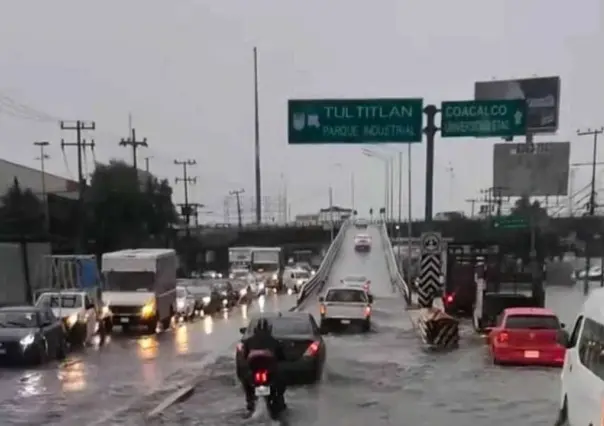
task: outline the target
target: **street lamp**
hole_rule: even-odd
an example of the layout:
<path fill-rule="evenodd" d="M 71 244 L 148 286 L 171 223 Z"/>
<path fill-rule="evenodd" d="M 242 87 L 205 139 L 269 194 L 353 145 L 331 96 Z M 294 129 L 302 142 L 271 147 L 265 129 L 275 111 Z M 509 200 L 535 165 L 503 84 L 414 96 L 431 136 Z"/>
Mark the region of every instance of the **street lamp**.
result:
<path fill-rule="evenodd" d="M 391 170 L 392 166 L 391 162 L 392 158 L 391 157 L 379 152 L 367 149 L 363 149 L 362 152 L 365 156 L 377 159 L 384 162 L 385 168 L 385 214 L 386 223 L 387 221 L 392 218 L 391 211 L 392 211 L 391 206 L 390 198 L 391 190 Z"/>

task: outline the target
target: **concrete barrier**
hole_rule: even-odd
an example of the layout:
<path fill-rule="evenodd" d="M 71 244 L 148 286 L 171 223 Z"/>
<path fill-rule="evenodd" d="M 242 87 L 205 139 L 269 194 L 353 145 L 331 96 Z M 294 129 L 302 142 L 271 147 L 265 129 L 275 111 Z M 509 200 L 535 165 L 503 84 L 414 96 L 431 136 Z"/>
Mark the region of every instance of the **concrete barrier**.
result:
<path fill-rule="evenodd" d="M 459 347 L 459 321 L 455 318 L 445 313 L 440 308 L 424 308 L 419 311 L 414 324 L 423 343 L 433 349 L 445 350 L 446 349 L 454 349 Z"/>
<path fill-rule="evenodd" d="M 329 278 L 329 274 L 342 244 L 347 231 L 350 225 L 350 221 L 347 221 L 342 224 L 338 233 L 329 248 L 321 264 L 316 273 L 303 287 L 298 297 L 297 305 L 290 310 L 295 310 L 306 302 L 310 296 L 318 294 L 322 289 L 326 282 Z"/>

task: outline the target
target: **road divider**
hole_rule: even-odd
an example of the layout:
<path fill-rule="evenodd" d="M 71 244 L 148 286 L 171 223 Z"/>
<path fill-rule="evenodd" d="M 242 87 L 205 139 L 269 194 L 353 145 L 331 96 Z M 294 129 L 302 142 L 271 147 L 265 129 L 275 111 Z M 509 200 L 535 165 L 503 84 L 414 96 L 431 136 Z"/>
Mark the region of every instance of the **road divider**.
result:
<path fill-rule="evenodd" d="M 334 262 L 344 241 L 347 230 L 351 224 L 349 220 L 343 222 L 336 236 L 332 242 L 320 266 L 314 276 L 304 285 L 299 294 L 296 305 L 290 309 L 291 311 L 298 310 L 308 300 L 310 296 L 315 295 L 321 291 L 328 280 Z"/>
<path fill-rule="evenodd" d="M 455 318 L 445 313 L 441 309 L 435 308 L 424 308 L 419 311 L 419 315 L 415 319 L 415 326 L 423 343 L 433 349 L 438 349 L 442 350 L 449 349 L 454 349 L 459 347 L 459 321 Z"/>
<path fill-rule="evenodd" d="M 410 286 L 405 280 L 400 272 L 400 269 L 395 256 L 394 252 L 387 230 L 385 223 L 380 224 L 380 230 L 384 251 L 386 254 L 386 261 L 390 276 L 393 288 L 401 293 L 406 301 L 407 307 L 412 307 L 412 294 Z"/>

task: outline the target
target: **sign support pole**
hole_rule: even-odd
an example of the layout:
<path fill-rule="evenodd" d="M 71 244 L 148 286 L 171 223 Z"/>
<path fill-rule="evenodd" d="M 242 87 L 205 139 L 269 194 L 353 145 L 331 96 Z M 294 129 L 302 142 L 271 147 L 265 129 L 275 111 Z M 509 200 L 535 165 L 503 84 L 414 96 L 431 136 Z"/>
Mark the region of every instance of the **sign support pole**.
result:
<path fill-rule="evenodd" d="M 439 110 L 435 105 L 427 105 L 423 111 L 427 118 L 427 124 L 423 131 L 426 136 L 427 149 L 426 154 L 426 173 L 425 202 L 425 221 L 429 223 L 432 222 L 433 214 L 433 200 L 434 178 L 434 160 L 435 138 L 436 133 L 439 129 L 435 123 L 435 118 Z"/>

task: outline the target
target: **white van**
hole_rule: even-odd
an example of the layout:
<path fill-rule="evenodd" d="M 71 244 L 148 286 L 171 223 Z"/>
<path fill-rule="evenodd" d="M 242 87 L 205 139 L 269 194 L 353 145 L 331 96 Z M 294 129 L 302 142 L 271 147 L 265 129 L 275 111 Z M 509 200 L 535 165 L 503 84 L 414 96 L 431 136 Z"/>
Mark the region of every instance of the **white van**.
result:
<path fill-rule="evenodd" d="M 103 299 L 112 313 L 114 325 L 121 325 L 125 331 L 132 326 L 141 325 L 147 327 L 150 332 L 155 332 L 158 321 L 164 330 L 169 328 L 175 311 L 176 301 L 176 287 L 177 281 L 176 274 L 178 263 L 176 252 L 172 249 L 129 249 L 103 254 L 102 259 L 102 271 L 104 279 Z"/>
<path fill-rule="evenodd" d="M 575 322 L 570 336 L 566 331 L 561 332 L 560 341 L 567 349 L 563 369 L 561 375 L 561 392 L 559 416 L 556 425 L 585 426 L 599 426 L 604 425 L 604 289 L 595 289 L 590 295 L 584 304 Z"/>

